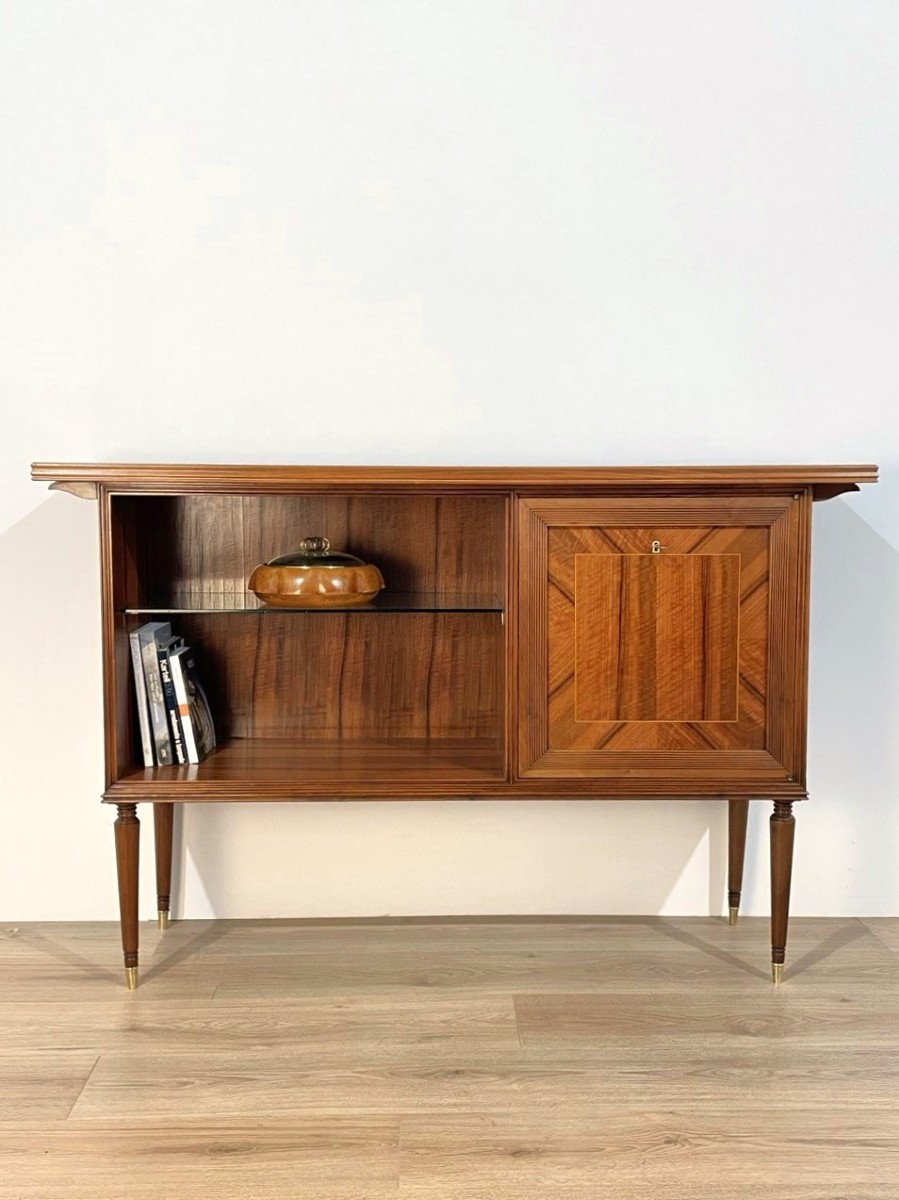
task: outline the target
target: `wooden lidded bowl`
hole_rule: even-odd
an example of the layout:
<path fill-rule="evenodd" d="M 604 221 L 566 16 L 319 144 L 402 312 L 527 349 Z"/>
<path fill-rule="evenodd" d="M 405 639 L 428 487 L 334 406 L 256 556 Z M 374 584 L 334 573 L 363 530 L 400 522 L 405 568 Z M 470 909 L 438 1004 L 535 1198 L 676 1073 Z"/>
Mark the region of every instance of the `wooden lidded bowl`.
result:
<path fill-rule="evenodd" d="M 305 538 L 297 551 L 277 557 L 255 568 L 247 586 L 268 606 L 290 608 L 344 608 L 364 605 L 372 600 L 385 585 L 379 568 L 350 554 L 332 551 L 327 537 Z"/>

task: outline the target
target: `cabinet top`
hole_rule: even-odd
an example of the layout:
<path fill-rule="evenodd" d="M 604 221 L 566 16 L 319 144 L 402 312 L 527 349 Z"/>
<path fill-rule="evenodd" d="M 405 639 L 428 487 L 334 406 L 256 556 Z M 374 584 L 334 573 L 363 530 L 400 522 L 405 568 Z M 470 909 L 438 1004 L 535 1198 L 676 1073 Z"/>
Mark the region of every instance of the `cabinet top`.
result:
<path fill-rule="evenodd" d="M 773 488 L 777 489 L 812 488 L 815 499 L 825 499 L 878 480 L 876 465 L 844 465 L 600 466 L 363 466 L 216 464 L 33 463 L 32 478 L 84 496 L 95 494 L 98 484 L 112 491 L 175 493 L 283 493 L 297 490 L 327 492 L 394 491 L 399 490 L 499 492 L 520 491 L 543 493 L 574 490 L 633 491 Z"/>

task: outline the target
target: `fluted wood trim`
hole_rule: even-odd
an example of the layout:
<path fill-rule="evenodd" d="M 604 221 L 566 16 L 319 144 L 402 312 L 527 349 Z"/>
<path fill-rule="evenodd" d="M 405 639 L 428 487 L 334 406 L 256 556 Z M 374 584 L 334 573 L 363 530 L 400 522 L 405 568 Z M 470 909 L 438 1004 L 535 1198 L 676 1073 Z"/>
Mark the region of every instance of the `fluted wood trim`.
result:
<path fill-rule="evenodd" d="M 133 777 L 114 783 L 103 795 L 104 803 L 139 803 L 159 801 L 201 803 L 306 801 L 377 800 L 435 800 L 492 798 L 503 799 L 542 799 L 561 797 L 566 799 L 615 800 L 630 797 L 649 799 L 708 799 L 717 801 L 737 796 L 759 799 L 783 798 L 791 801 L 807 799 L 807 792 L 798 784 L 778 781 L 753 771 L 751 776 L 717 772 L 701 777 L 687 773 L 681 778 L 666 772 L 658 777 L 642 776 L 631 777 L 563 776 L 559 771 L 507 781 L 501 778 L 492 781 L 402 780 L 298 780 L 287 778 L 271 780 L 153 778 L 155 770 L 146 779 Z M 178 769 L 164 768 L 164 773 Z"/>
<path fill-rule="evenodd" d="M 748 488 L 811 488 L 821 500 L 878 480 L 876 465 L 655 466 L 557 467 L 455 467 L 367 466 L 72 463 L 36 463 L 32 465 L 32 480 L 61 484 L 101 484 L 118 491 L 157 492 L 238 492 L 243 494 L 289 492 L 299 489 L 347 492 L 431 488 L 440 491 L 492 491 L 558 489 L 626 489 L 645 494 L 655 489 Z"/>
<path fill-rule="evenodd" d="M 807 679 L 809 612 L 811 500 L 806 493 L 801 495 L 772 527 L 770 546 L 770 593 L 767 728 L 766 747 L 784 769 L 790 782 L 805 783 Z"/>

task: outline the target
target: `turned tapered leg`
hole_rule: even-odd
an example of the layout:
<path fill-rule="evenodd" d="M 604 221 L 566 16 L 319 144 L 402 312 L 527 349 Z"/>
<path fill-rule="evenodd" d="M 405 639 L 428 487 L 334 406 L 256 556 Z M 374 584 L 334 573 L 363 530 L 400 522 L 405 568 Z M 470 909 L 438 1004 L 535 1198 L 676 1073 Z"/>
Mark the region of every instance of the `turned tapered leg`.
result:
<path fill-rule="evenodd" d="M 121 931 L 127 987 L 131 990 L 136 988 L 138 980 L 138 897 L 139 825 L 135 804 L 120 804 L 114 827 L 120 908 Z"/>
<path fill-rule="evenodd" d="M 741 897 L 749 807 L 749 799 L 736 798 L 729 800 L 729 880 L 728 884 L 729 924 L 736 925 Z"/>
<path fill-rule="evenodd" d="M 791 801 L 775 801 L 773 814 L 770 819 L 771 873 L 771 915 L 772 971 L 775 984 L 782 981 L 787 934 L 795 823 Z"/>
<path fill-rule="evenodd" d="M 172 862 L 173 824 L 174 805 L 170 803 L 158 803 L 154 804 L 154 824 L 158 923 L 161 930 L 165 930 L 169 923 Z"/>

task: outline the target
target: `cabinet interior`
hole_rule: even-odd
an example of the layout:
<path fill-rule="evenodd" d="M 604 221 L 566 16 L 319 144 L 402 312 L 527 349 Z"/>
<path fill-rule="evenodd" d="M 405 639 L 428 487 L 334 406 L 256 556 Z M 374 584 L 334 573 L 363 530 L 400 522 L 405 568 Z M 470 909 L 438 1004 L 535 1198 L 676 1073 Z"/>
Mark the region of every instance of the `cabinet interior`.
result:
<path fill-rule="evenodd" d="M 506 778 L 506 628 L 508 513 L 504 495 L 328 495 L 167 495 L 111 497 L 112 585 L 118 645 L 114 686 L 119 732 L 117 777 L 193 777 L 249 783 L 255 778 L 360 780 L 390 777 L 472 781 Z M 126 635 L 146 620 L 164 619 L 193 646 L 215 718 L 219 745 L 212 756 L 194 768 L 142 768 Z M 305 536 L 325 535 L 334 546 L 380 566 L 386 586 L 376 605 L 362 610 L 267 610 L 247 590 L 247 581 L 256 565 L 296 548 Z"/>

